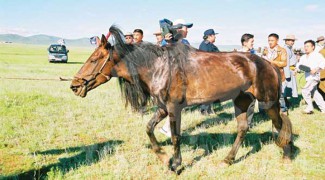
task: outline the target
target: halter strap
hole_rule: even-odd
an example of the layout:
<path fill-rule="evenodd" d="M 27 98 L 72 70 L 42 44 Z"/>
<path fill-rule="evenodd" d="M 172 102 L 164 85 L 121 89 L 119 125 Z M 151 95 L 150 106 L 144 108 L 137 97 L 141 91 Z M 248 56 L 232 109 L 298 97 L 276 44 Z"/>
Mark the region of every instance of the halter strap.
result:
<path fill-rule="evenodd" d="M 113 52 L 112 54 L 112 49 L 110 49 L 109 52 L 109 56 L 105 61 L 100 69 L 98 73 L 102 75 L 108 80 L 110 79 L 110 77 L 102 73 L 102 71 L 108 61 L 112 60 Z"/>
<path fill-rule="evenodd" d="M 108 61 L 113 60 L 113 51 L 112 53 L 113 49 L 109 49 L 109 57 L 107 57 L 103 64 L 97 73 L 93 73 L 93 72 L 90 74 L 85 76 L 85 77 L 89 77 L 90 76 L 91 78 L 89 80 L 84 78 L 81 78 L 77 76 L 75 76 L 75 78 L 82 79 L 86 82 L 84 83 L 87 84 L 91 81 L 95 79 L 98 76 L 96 75 L 101 75 L 105 77 L 108 81 L 110 78 L 109 76 L 104 74 L 102 71 L 105 66 L 106 65 Z"/>

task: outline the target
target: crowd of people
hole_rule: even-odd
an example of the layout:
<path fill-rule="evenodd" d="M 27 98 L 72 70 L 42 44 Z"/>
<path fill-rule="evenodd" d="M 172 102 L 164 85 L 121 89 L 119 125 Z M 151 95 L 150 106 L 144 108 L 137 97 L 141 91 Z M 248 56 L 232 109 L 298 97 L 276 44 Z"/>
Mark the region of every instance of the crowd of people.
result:
<path fill-rule="evenodd" d="M 280 99 L 281 111 L 284 113 L 288 113 L 288 107 L 290 104 L 288 98 L 298 98 L 298 85 L 296 77 L 297 73 L 303 72 L 305 75 L 306 82 L 301 91 L 303 99 L 306 103 L 306 108 L 301 112 L 304 114 L 313 114 L 314 110 L 313 99 L 323 115 L 325 112 L 325 46 L 324 48 L 325 40 L 324 36 L 318 37 L 316 41 L 308 40 L 304 42 L 304 53 L 295 53 L 293 48 L 294 44 L 297 39 L 294 35 L 288 35 L 283 39 L 285 44 L 283 48 L 279 44 L 279 35 L 273 33 L 268 36 L 268 47 L 265 47 L 264 50 L 259 52 L 254 49 L 254 35 L 246 33 L 242 35 L 241 40 L 242 48 L 234 51 L 251 53 L 261 56 L 275 66 L 279 68 L 282 80 L 282 93 Z M 176 33 L 181 35 L 175 40 L 175 35 L 170 33 L 163 35 L 162 29 L 154 33 L 157 41 L 156 44 L 163 47 L 176 42 L 180 42 L 187 45 L 191 45 L 186 38 L 188 33 L 188 29 L 192 27 L 194 23 L 188 23 L 183 19 L 178 19 L 172 22 L 172 25 L 179 25 L 180 28 L 176 29 Z M 199 47 L 199 50 L 209 52 L 220 52 L 217 46 L 214 45 L 217 33 L 212 29 L 208 29 L 203 32 L 203 40 Z M 140 29 L 135 29 L 133 33 L 129 32 L 124 35 L 126 44 L 139 44 L 144 43 L 143 38 L 143 31 Z M 165 124 L 159 131 L 167 136 L 170 136 L 170 126 L 167 120 Z M 210 105 L 201 105 L 201 114 L 209 114 L 213 112 Z"/>

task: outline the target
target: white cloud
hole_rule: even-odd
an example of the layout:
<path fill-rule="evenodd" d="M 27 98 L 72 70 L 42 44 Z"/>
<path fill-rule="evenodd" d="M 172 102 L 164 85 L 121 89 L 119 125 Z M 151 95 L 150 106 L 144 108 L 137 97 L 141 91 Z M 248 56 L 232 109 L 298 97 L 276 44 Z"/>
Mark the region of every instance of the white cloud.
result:
<path fill-rule="evenodd" d="M 37 31 L 33 31 L 23 28 L 6 28 L 0 27 L 0 34 L 16 34 L 20 35 L 27 36 L 38 34 L 38 32 Z"/>
<path fill-rule="evenodd" d="M 315 4 L 310 4 L 306 6 L 305 5 L 305 10 L 311 12 L 317 11 L 319 6 Z"/>

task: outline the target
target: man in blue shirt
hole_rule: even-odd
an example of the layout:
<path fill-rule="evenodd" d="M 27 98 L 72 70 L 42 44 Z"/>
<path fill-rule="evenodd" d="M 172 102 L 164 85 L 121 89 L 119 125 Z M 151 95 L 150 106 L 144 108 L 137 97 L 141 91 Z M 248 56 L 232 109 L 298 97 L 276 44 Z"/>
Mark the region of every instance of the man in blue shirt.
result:
<path fill-rule="evenodd" d="M 217 34 L 219 33 L 215 33 L 213 29 L 209 29 L 204 32 L 204 36 L 203 37 L 204 41 L 200 44 L 199 49 L 203 51 L 210 52 L 220 52 L 218 48 L 212 43 L 214 43 L 216 38 L 216 34 Z"/>
<path fill-rule="evenodd" d="M 218 34 L 219 33 L 215 33 L 213 29 L 209 29 L 204 32 L 204 36 L 203 37 L 204 41 L 200 44 L 199 49 L 200 50 L 208 52 L 220 52 L 218 48 L 212 43 L 214 43 L 216 38 L 216 34 Z M 213 113 L 211 106 L 211 104 L 207 105 L 201 105 L 201 114 L 206 115 Z"/>

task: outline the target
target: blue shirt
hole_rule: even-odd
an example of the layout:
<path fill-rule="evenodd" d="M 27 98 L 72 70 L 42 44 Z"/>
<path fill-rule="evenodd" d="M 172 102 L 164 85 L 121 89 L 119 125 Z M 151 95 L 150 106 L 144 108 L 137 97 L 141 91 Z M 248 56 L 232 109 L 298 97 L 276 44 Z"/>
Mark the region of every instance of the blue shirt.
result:
<path fill-rule="evenodd" d="M 200 44 L 199 49 L 200 50 L 208 52 L 220 52 L 218 48 L 212 43 L 211 43 L 208 41 L 205 40 Z"/>
<path fill-rule="evenodd" d="M 161 43 L 161 47 L 163 47 L 167 45 L 168 44 L 166 40 L 164 38 Z M 189 40 L 183 39 L 181 39 L 181 43 L 188 45 L 189 45 L 191 44 L 187 41 Z M 172 41 L 172 43 L 176 43 L 178 41 Z"/>

